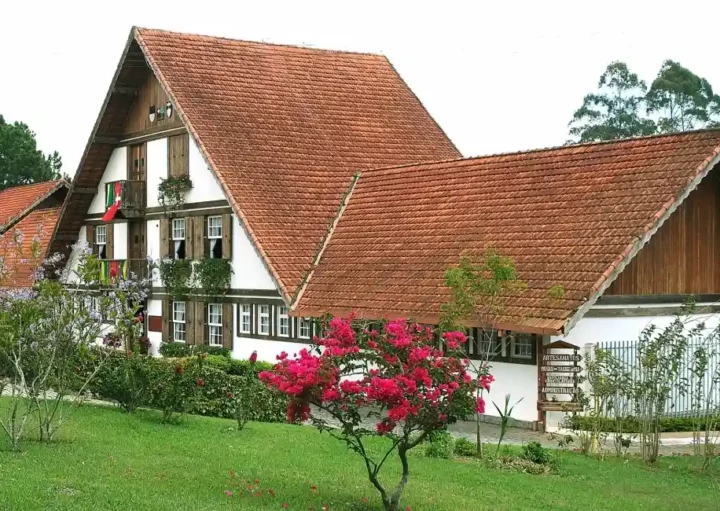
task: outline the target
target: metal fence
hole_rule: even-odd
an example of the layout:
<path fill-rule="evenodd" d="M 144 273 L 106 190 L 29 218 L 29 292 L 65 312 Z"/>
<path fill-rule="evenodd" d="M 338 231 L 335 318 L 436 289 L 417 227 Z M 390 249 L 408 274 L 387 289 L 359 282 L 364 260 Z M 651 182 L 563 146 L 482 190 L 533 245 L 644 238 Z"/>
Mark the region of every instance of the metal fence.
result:
<path fill-rule="evenodd" d="M 698 379 L 692 372 L 693 357 L 696 350 L 701 347 L 709 348 L 707 342 L 689 343 L 679 370 L 677 378 L 665 406 L 665 416 L 684 416 L 692 414 L 692 396 L 691 392 L 695 392 Z M 599 342 L 596 346 L 609 352 L 623 364 L 626 370 L 636 382 L 640 377 L 638 341 L 614 341 L 612 342 Z M 716 408 L 720 405 L 720 383 L 712 380 L 719 374 L 720 362 L 720 350 L 717 346 L 709 350 L 711 354 L 703 383 L 702 396 L 710 396 L 712 402 Z M 629 401 L 616 403 L 616 409 L 634 413 L 634 403 Z M 684 392 L 681 382 L 687 382 Z M 590 350 L 596 345 L 590 345 Z"/>

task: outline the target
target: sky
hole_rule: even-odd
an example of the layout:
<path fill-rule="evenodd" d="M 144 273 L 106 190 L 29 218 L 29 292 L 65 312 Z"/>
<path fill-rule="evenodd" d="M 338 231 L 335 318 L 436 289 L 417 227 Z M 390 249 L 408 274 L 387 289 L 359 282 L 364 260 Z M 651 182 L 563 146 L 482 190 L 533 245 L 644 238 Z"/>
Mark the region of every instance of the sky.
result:
<path fill-rule="evenodd" d="M 568 140 L 567 125 L 586 93 L 593 91 L 604 68 L 614 60 L 624 61 L 642 78 L 651 83 L 664 59 L 675 59 L 720 89 L 719 36 L 712 22 L 720 18 L 720 2 L 687 0 L 665 7 L 662 2 L 620 1 L 448 1 L 439 2 L 375 1 L 172 0 L 74 1 L 0 0 L 0 112 L 7 121 L 24 121 L 36 133 L 40 150 L 61 152 L 64 172 L 74 175 L 132 25 L 244 39 L 334 49 L 384 53 L 465 157 L 559 145 Z"/>

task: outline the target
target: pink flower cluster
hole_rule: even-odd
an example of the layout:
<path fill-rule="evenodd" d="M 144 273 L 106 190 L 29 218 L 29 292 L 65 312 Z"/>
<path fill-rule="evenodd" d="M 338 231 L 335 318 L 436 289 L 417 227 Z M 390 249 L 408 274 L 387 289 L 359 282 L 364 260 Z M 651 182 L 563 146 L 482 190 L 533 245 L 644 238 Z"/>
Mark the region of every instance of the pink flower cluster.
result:
<path fill-rule="evenodd" d="M 475 380 L 467 371 L 469 363 L 462 350 L 467 338 L 460 332 L 445 333 L 443 337 L 445 349 L 441 349 L 432 329 L 400 320 L 389 322 L 382 332 L 366 330 L 356 335 L 351 320 L 335 318 L 330 322 L 325 335 L 314 339 L 319 349 L 311 352 L 305 348 L 291 358 L 285 353 L 281 353 L 273 370 L 260 373 L 260 378 L 268 385 L 292 397 L 288 410 L 288 421 L 305 420 L 310 416 L 310 404 L 321 407 L 337 417 L 347 417 L 350 423 L 360 407 L 369 407 L 386 412 L 376 425 L 376 431 L 381 435 L 391 433 L 400 422 L 416 429 L 439 428 L 468 411 L 464 408 L 480 385 L 487 390 L 493 379 L 490 375 Z M 477 400 L 475 408 L 484 410 L 484 401 Z"/>

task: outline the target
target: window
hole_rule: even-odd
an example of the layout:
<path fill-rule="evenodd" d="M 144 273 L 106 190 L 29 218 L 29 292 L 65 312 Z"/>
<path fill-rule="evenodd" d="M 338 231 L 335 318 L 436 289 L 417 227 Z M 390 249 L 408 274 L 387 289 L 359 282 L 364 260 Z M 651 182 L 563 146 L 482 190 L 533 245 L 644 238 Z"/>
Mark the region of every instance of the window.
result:
<path fill-rule="evenodd" d="M 185 336 L 186 332 L 186 302 L 173 302 L 173 315 L 172 319 L 173 325 L 173 341 L 178 342 L 185 342 L 186 338 Z"/>
<path fill-rule="evenodd" d="M 95 228 L 95 253 L 99 259 L 106 259 L 107 230 L 107 225 L 97 225 Z"/>
<path fill-rule="evenodd" d="M 259 318 L 258 333 L 262 335 L 270 335 L 270 305 L 259 305 Z"/>
<path fill-rule="evenodd" d="M 207 223 L 209 246 L 209 256 L 212 258 L 222 258 L 222 216 L 209 216 L 207 219 Z"/>
<path fill-rule="evenodd" d="M 240 333 L 249 334 L 251 333 L 251 304 L 239 304 L 239 312 L 240 316 L 239 325 Z"/>
<path fill-rule="evenodd" d="M 307 318 L 299 318 L 298 322 L 299 328 L 298 336 L 302 339 L 310 339 L 311 327 L 310 320 Z"/>
<path fill-rule="evenodd" d="M 496 330 L 489 332 L 482 329 L 474 329 L 473 333 L 476 337 L 473 341 L 473 347 L 477 350 L 475 354 L 482 360 L 491 360 L 495 357 L 501 354 L 501 341 Z"/>
<path fill-rule="evenodd" d="M 288 313 L 288 308 L 284 306 L 277 306 L 278 322 L 278 336 L 283 337 L 289 337 L 290 333 L 290 325 Z"/>
<path fill-rule="evenodd" d="M 185 218 L 177 218 L 172 220 L 172 237 L 173 249 L 172 253 L 174 259 L 186 259 L 186 243 L 185 239 L 186 233 Z"/>
<path fill-rule="evenodd" d="M 531 359 L 533 356 L 533 346 L 534 338 L 529 335 L 516 334 L 511 340 L 512 351 L 511 352 L 511 356 L 517 358 Z"/>
<path fill-rule="evenodd" d="M 222 304 L 208 304 L 208 316 L 209 338 L 209 344 L 212 346 L 223 346 L 222 316 Z"/>

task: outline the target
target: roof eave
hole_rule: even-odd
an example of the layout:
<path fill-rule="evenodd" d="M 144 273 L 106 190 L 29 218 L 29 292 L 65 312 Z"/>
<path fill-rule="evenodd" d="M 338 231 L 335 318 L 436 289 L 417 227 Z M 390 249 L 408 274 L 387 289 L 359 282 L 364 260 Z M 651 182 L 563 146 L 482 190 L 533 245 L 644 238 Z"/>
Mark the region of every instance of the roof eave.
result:
<path fill-rule="evenodd" d="M 667 220 L 697 187 L 707 175 L 720 161 L 720 146 L 717 146 L 710 155 L 699 165 L 695 174 L 690 180 L 688 184 L 680 194 L 668 200 L 646 225 L 642 233 L 624 249 L 622 253 L 614 260 L 592 287 L 587 301 L 577 309 L 573 315 L 565 323 L 562 328 L 562 333 L 566 335 L 579 322 L 638 253 Z"/>

